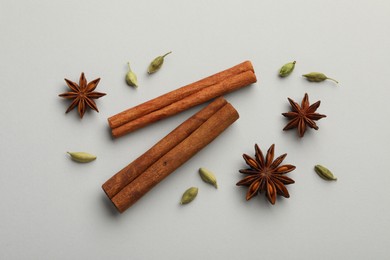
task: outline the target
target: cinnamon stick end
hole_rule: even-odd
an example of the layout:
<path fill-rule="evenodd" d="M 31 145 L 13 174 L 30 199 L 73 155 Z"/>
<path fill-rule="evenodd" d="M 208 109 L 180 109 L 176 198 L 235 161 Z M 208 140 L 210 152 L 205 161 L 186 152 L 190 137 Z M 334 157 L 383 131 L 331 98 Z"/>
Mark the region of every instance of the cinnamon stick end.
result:
<path fill-rule="evenodd" d="M 253 63 L 252 65 L 251 61 L 247 60 L 245 61 L 241 64 L 245 64 L 248 69 L 249 70 L 253 72 L 254 72 Z"/>
<path fill-rule="evenodd" d="M 251 84 L 256 83 L 257 82 L 257 78 L 255 73 L 254 72 L 249 76 L 251 76 L 250 81 L 251 79 Z"/>
<path fill-rule="evenodd" d="M 109 127 L 112 129 L 113 128 L 112 117 L 110 117 L 107 119 Z"/>
<path fill-rule="evenodd" d="M 110 188 L 108 184 L 108 181 L 106 181 L 102 186 L 102 188 L 105 193 L 110 200 L 112 197 L 113 197 L 111 191 L 110 193 Z"/>

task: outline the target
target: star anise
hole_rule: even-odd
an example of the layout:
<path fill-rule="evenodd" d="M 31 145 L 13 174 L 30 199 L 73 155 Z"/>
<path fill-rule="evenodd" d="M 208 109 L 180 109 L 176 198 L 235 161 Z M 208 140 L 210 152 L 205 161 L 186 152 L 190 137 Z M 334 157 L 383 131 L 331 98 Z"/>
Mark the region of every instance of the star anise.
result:
<path fill-rule="evenodd" d="M 96 92 L 94 91 L 100 81 L 100 77 L 88 83 L 83 73 L 82 72 L 78 84 L 67 79 L 65 79 L 67 86 L 72 90 L 69 92 L 63 93 L 58 96 L 68 99 L 74 99 L 66 111 L 66 114 L 78 105 L 78 111 L 81 119 L 86 111 L 87 106 L 96 111 L 99 112 L 95 102 L 94 103 L 93 99 L 97 99 L 107 94 L 104 93 Z"/>
<path fill-rule="evenodd" d="M 290 119 L 289 123 L 285 126 L 283 130 L 287 130 L 298 127 L 298 132 L 300 137 L 303 137 L 306 130 L 307 126 L 316 130 L 320 129 L 319 128 L 314 121 L 316 121 L 327 116 L 322 114 L 316 113 L 315 112 L 320 105 L 320 100 L 309 106 L 309 98 L 306 92 L 300 106 L 290 98 L 288 100 L 292 108 L 292 112 L 282 113 L 282 115 Z"/>
<path fill-rule="evenodd" d="M 283 175 L 292 171 L 297 167 L 288 164 L 284 165 L 280 165 L 287 155 L 288 154 L 283 154 L 274 160 L 274 144 L 268 149 L 265 159 L 258 145 L 255 143 L 255 159 L 246 154 L 242 154 L 246 163 L 250 168 L 240 170 L 239 173 L 249 175 L 236 184 L 238 186 L 249 186 L 246 196 L 246 200 L 250 200 L 251 198 L 264 191 L 266 196 L 271 203 L 275 205 L 276 196 L 279 195 L 289 198 L 289 193 L 285 185 L 294 183 L 293 179 Z"/>

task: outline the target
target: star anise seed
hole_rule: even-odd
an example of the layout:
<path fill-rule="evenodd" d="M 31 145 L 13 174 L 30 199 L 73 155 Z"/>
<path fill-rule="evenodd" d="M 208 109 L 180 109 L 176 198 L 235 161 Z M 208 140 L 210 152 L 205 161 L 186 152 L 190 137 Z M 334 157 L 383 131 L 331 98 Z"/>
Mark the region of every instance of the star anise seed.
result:
<path fill-rule="evenodd" d="M 71 90 L 70 92 L 66 92 L 59 95 L 61 97 L 68 99 L 74 99 L 66 111 L 66 114 L 72 110 L 77 106 L 78 108 L 78 113 L 82 119 L 87 107 L 87 106 L 95 111 L 99 112 L 95 102 L 93 99 L 97 99 L 107 94 L 103 93 L 94 91 L 96 88 L 100 80 L 100 77 L 88 83 L 83 73 L 82 72 L 78 84 L 67 79 L 65 79 L 67 85 Z"/>
<path fill-rule="evenodd" d="M 313 122 L 325 117 L 327 115 L 320 114 L 315 112 L 320 105 L 320 100 L 311 105 L 309 103 L 309 98 L 307 93 L 305 93 L 304 97 L 301 103 L 301 106 L 290 98 L 288 100 L 292 108 L 292 111 L 286 113 L 282 113 L 282 115 L 290 119 L 289 123 L 282 130 L 287 130 L 295 128 L 298 128 L 298 133 L 300 137 L 304 136 L 307 126 L 316 130 L 319 129 L 315 122 Z"/>
<path fill-rule="evenodd" d="M 274 160 L 274 144 L 268 149 L 265 159 L 258 145 L 255 143 L 255 159 L 246 154 L 242 154 L 245 161 L 250 168 L 238 170 L 241 173 L 247 175 L 247 176 L 236 184 L 238 186 L 249 186 L 246 196 L 246 200 L 250 200 L 251 198 L 264 191 L 266 196 L 271 203 L 275 204 L 277 195 L 280 195 L 289 198 L 289 193 L 285 185 L 294 183 L 293 179 L 283 175 L 292 171 L 297 167 L 289 164 L 285 165 L 280 165 L 287 155 L 288 154 L 283 154 Z"/>

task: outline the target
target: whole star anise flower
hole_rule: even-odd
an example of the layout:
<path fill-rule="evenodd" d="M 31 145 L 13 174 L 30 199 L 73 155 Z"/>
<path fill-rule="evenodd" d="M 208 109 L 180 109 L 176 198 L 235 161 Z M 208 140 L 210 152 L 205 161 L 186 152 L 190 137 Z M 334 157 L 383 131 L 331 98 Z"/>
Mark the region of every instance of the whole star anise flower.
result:
<path fill-rule="evenodd" d="M 307 93 L 305 93 L 304 97 L 301 103 L 301 106 L 290 98 L 288 100 L 292 108 L 292 112 L 282 113 L 282 115 L 290 119 L 289 123 L 282 130 L 287 130 L 298 127 L 298 132 L 300 137 L 303 137 L 306 130 L 307 126 L 316 130 L 319 129 L 315 122 L 313 122 L 325 117 L 327 115 L 320 114 L 315 112 L 320 105 L 320 100 L 311 105 L 309 103 L 309 98 Z"/>
<path fill-rule="evenodd" d="M 268 149 L 265 159 L 258 145 L 255 143 L 255 159 L 246 154 L 242 154 L 246 163 L 250 168 L 238 170 L 240 173 L 249 175 L 236 184 L 238 186 L 249 186 L 246 196 L 246 200 L 250 200 L 251 198 L 264 191 L 266 196 L 271 203 L 275 205 L 276 196 L 279 195 L 289 198 L 289 193 L 285 185 L 294 183 L 293 179 L 283 175 L 292 171 L 297 167 L 288 164 L 284 165 L 280 165 L 287 155 L 288 154 L 283 154 L 274 160 L 274 144 Z"/>
<path fill-rule="evenodd" d="M 96 92 L 94 91 L 100 81 L 100 77 L 88 83 L 83 73 L 82 72 L 78 84 L 67 79 L 65 79 L 67 85 L 72 91 L 60 94 L 59 96 L 68 99 L 74 99 L 66 111 L 66 114 L 78 105 L 78 112 L 81 119 L 86 111 L 87 106 L 96 111 L 99 112 L 95 102 L 94 103 L 93 99 L 97 99 L 107 94 L 104 93 Z"/>

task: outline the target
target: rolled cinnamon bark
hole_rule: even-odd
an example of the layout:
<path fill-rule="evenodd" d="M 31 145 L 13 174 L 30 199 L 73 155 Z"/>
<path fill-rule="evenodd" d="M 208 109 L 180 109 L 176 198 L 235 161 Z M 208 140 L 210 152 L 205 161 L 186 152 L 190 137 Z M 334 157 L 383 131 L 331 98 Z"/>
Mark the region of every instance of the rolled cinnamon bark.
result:
<path fill-rule="evenodd" d="M 102 187 L 105 192 L 110 199 L 113 197 L 132 181 L 136 178 L 150 166 L 186 138 L 208 119 L 227 103 L 227 102 L 224 98 L 220 97 L 195 114 L 180 125 L 158 142 L 150 149 L 105 182 Z"/>
<path fill-rule="evenodd" d="M 216 97 L 218 97 L 243 87 L 256 82 L 256 77 L 253 71 L 249 70 L 239 74 L 229 77 L 218 83 L 200 90 L 169 105 L 133 120 L 116 128 L 112 129 L 112 137 L 119 137 L 143 127 L 149 124 L 170 116 L 174 115 L 192 107 L 198 105 Z"/>
<path fill-rule="evenodd" d="M 237 120 L 239 116 L 237 112 L 231 104 L 227 103 L 191 134 L 154 163 L 135 179 L 114 196 L 111 200 L 119 212 L 123 212 L 137 201 L 144 195 L 160 182 L 188 160 L 213 140 L 235 121 Z"/>
<path fill-rule="evenodd" d="M 250 61 L 245 61 L 233 67 L 205 78 L 196 82 L 189 84 L 178 89 L 172 91 L 146 102 L 129 109 L 128 109 L 109 118 L 108 117 L 108 122 L 111 129 L 116 128 L 135 119 L 162 108 L 180 100 L 188 96 L 193 94 L 202 89 L 216 84 L 232 76 L 240 74 L 247 71 L 254 71 L 253 67 Z"/>

